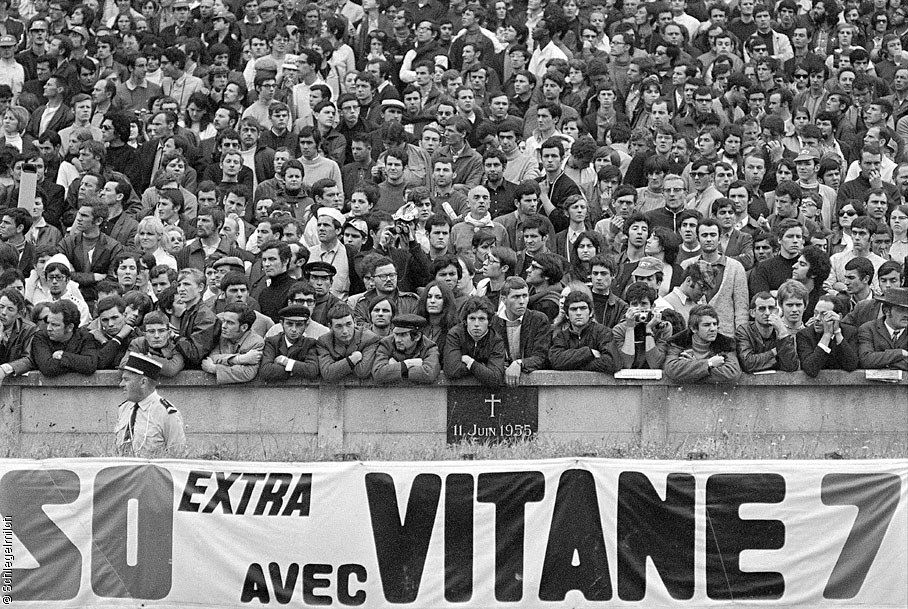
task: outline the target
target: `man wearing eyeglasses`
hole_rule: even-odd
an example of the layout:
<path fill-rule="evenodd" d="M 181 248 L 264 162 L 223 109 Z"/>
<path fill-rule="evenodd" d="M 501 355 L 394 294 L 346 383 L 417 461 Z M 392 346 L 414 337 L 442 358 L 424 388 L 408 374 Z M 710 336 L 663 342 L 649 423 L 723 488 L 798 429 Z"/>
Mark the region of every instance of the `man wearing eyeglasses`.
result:
<path fill-rule="evenodd" d="M 399 315 L 416 313 L 419 297 L 413 292 L 401 292 L 398 288 L 398 273 L 390 257 L 383 256 L 373 259 L 364 267 L 363 272 L 372 275 L 375 287 L 365 293 L 363 297 L 359 299 L 354 310 L 354 318 L 358 324 L 368 324 L 370 320 L 369 315 L 369 305 L 375 298 L 380 297 L 395 304 Z"/>

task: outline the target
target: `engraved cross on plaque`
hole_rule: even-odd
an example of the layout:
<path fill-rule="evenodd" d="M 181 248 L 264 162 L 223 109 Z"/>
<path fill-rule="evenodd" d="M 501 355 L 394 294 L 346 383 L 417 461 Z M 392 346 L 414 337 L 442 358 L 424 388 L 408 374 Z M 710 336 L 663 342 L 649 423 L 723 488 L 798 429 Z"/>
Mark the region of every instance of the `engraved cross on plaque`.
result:
<path fill-rule="evenodd" d="M 484 400 L 485 403 L 490 404 L 490 418 L 495 418 L 495 407 L 496 403 L 501 404 L 501 399 L 496 399 L 495 394 L 491 394 L 491 397 Z"/>

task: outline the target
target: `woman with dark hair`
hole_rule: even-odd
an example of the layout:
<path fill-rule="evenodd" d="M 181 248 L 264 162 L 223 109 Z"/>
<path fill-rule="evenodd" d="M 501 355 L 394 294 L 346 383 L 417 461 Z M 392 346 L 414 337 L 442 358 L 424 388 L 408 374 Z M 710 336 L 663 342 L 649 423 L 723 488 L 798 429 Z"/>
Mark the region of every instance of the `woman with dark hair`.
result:
<path fill-rule="evenodd" d="M 651 110 L 653 103 L 661 97 L 662 91 L 660 82 L 658 76 L 649 76 L 640 84 L 640 100 L 634 109 L 630 122 L 631 129 L 642 128 L 649 128 L 651 125 Z"/>
<path fill-rule="evenodd" d="M 217 135 L 217 131 L 212 124 L 213 114 L 209 98 L 206 94 L 199 92 L 195 92 L 190 97 L 187 105 L 184 120 L 185 126 L 193 132 L 198 135 L 200 142 L 213 138 Z"/>
<path fill-rule="evenodd" d="M 512 22 L 512 18 L 508 14 L 509 10 L 508 5 L 509 3 L 505 0 L 496 0 L 495 2 L 486 27 L 491 31 L 495 31 L 499 28 L 507 27 Z"/>
<path fill-rule="evenodd" d="M 136 28 L 136 20 L 129 14 L 121 14 L 116 16 L 113 23 L 113 30 L 118 33 L 121 38 L 124 33 L 131 32 L 135 32 Z"/>
<path fill-rule="evenodd" d="M 423 334 L 443 350 L 448 332 L 457 322 L 457 315 L 454 294 L 446 284 L 438 281 L 431 281 L 423 290 L 418 301 L 416 313 L 428 321 L 427 325 L 423 329 Z"/>
<path fill-rule="evenodd" d="M 128 120 L 130 129 L 129 134 L 129 138 L 126 144 L 136 149 L 147 141 L 144 125 L 140 119 L 136 117 L 130 117 Z"/>
<path fill-rule="evenodd" d="M 857 217 L 865 215 L 865 208 L 863 202 L 855 199 L 850 199 L 843 201 L 836 202 L 840 206 L 837 213 L 837 218 L 833 222 L 834 230 L 830 245 L 830 255 L 853 248 L 853 242 L 851 236 L 851 226 L 853 222 Z"/>
<path fill-rule="evenodd" d="M 590 282 L 591 267 L 590 262 L 594 257 L 604 252 L 604 240 L 601 234 L 592 230 L 588 230 L 581 233 L 575 240 L 571 247 L 570 268 L 565 278 L 565 283 L 572 281 L 579 281 L 586 284 Z"/>
<path fill-rule="evenodd" d="M 663 280 L 658 289 L 659 297 L 663 297 L 675 287 L 681 284 L 683 280 L 683 271 L 676 261 L 681 243 L 680 236 L 665 227 L 655 226 L 652 231 L 645 247 L 645 255 L 660 260 L 663 264 Z"/>
<path fill-rule="evenodd" d="M 159 30 L 159 5 L 157 0 L 145 0 L 141 6 L 141 13 L 145 20 L 148 30 L 153 33 L 157 34 Z"/>
<path fill-rule="evenodd" d="M 890 19 L 889 14 L 886 10 L 875 10 L 869 18 L 869 22 L 866 29 L 866 36 L 867 42 L 864 46 L 872 55 L 875 51 L 878 54 L 883 48 L 883 40 L 889 30 Z"/>

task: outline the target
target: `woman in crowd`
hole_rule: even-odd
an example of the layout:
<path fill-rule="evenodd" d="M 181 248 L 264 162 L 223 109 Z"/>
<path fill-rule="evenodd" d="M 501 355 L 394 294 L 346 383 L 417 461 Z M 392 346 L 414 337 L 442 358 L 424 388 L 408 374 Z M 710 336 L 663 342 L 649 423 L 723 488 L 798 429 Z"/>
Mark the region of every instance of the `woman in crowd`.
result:
<path fill-rule="evenodd" d="M 34 140 L 29 134 L 25 133 L 26 128 L 29 122 L 29 114 L 27 110 L 21 106 L 10 106 L 3 115 L 2 126 L 2 130 L 0 130 L 0 147 L 5 146 L 14 148 L 20 153 L 24 151 L 34 149 Z"/>
<path fill-rule="evenodd" d="M 454 294 L 445 283 L 437 281 L 431 281 L 423 291 L 418 301 L 416 313 L 428 321 L 422 333 L 442 349 L 443 349 L 449 330 L 457 324 L 457 314 Z"/>
<path fill-rule="evenodd" d="M 176 259 L 164 249 L 165 240 L 164 233 L 164 225 L 157 217 L 151 216 L 147 216 L 139 222 L 135 239 L 135 244 L 142 254 L 150 254 L 155 258 L 156 264 L 163 264 L 177 270 L 177 266 Z"/>
<path fill-rule="evenodd" d="M 589 230 L 581 233 L 575 240 L 571 247 L 570 268 L 564 282 L 577 281 L 588 284 L 590 280 L 590 261 L 597 255 L 604 253 L 604 241 L 601 234 L 593 230 Z"/>
<path fill-rule="evenodd" d="M 645 254 L 660 260 L 663 264 L 662 270 L 663 280 L 658 289 L 659 297 L 665 296 L 676 286 L 681 284 L 683 277 L 683 270 L 675 263 L 681 244 L 681 240 L 676 233 L 658 225 L 653 230 L 645 246 Z"/>

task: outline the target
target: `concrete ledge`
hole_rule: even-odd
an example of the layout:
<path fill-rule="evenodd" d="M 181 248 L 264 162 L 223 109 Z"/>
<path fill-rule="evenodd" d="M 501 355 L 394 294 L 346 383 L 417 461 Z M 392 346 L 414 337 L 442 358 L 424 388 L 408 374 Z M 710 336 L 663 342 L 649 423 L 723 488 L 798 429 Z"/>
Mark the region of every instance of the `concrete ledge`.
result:
<path fill-rule="evenodd" d="M 666 381 L 620 380 L 596 373 L 542 371 L 524 377 L 521 384 L 539 387 L 539 437 L 546 440 L 612 444 L 662 443 L 708 445 L 744 438 L 759 444 L 834 448 L 842 442 L 908 454 L 908 380 L 893 384 L 866 381 L 863 371 L 851 373 L 824 372 L 814 380 L 799 372 L 744 376 L 736 386 L 674 385 Z M 235 451 L 266 458 L 275 452 L 319 447 L 342 451 L 366 444 L 393 447 L 443 446 L 446 438 L 447 386 L 471 384 L 442 380 L 431 386 L 379 386 L 365 381 L 331 385 L 292 380 L 279 384 L 217 385 L 211 375 L 193 370 L 162 382 L 161 393 L 182 410 L 190 442 L 200 451 L 220 452 Z M 50 379 L 35 373 L 5 381 L 0 388 L 0 455 L 49 454 L 59 451 L 111 454 L 117 406 L 123 400 L 118 371 L 104 371 L 92 376 L 69 375 Z"/>

